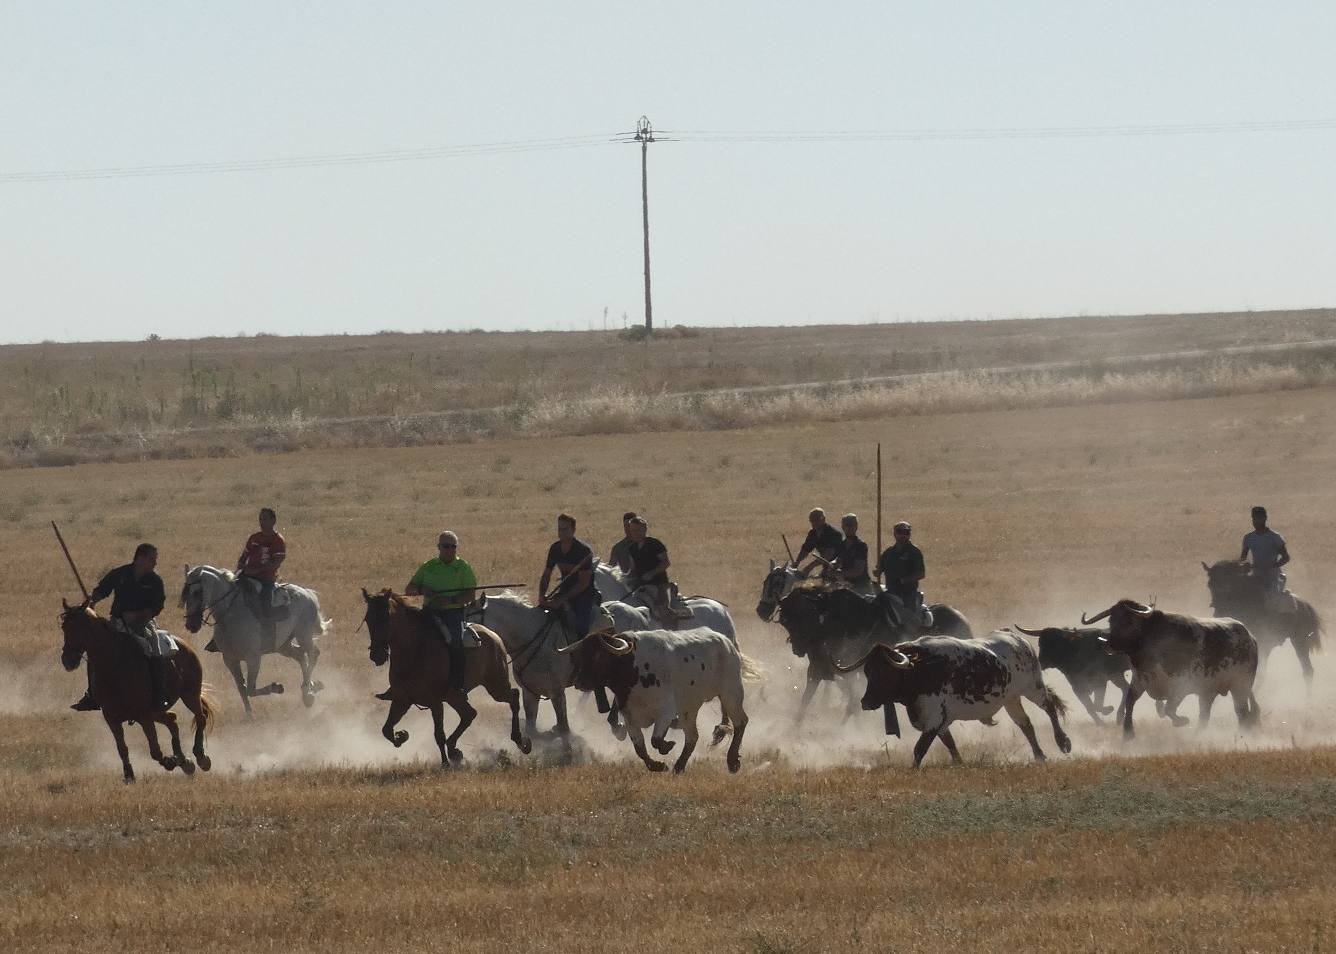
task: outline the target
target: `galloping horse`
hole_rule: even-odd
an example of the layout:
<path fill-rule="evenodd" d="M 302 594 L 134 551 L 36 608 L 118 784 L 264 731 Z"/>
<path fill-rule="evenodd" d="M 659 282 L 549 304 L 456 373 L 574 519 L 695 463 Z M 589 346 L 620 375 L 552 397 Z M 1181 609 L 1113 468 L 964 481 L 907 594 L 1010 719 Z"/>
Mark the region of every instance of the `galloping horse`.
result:
<path fill-rule="evenodd" d="M 1248 565 L 1232 560 L 1223 560 L 1211 565 L 1200 563 L 1206 574 L 1213 612 L 1219 617 L 1232 617 L 1244 623 L 1257 640 L 1262 668 L 1271 652 L 1289 639 L 1298 657 L 1305 681 L 1310 692 L 1314 672 L 1310 657 L 1312 651 L 1321 650 L 1322 618 L 1310 603 L 1293 596 L 1293 612 L 1282 612 L 1268 604 L 1268 594 L 1260 579 L 1251 575 Z"/>
<path fill-rule="evenodd" d="M 468 702 L 467 691 L 481 685 L 494 700 L 511 706 L 511 739 L 523 754 L 531 752 L 531 740 L 521 733 L 519 722 L 519 691 L 510 684 L 505 647 L 497 633 L 475 623 L 473 628 L 482 641 L 479 647 L 467 650 L 462 690 L 450 687 L 450 660 L 445 641 L 425 611 L 407 604 L 402 597 L 387 588 L 374 595 L 362 590 L 367 609 L 365 619 L 370 635 L 369 657 L 377 667 L 390 662 L 390 692 L 392 699 L 382 735 L 398 748 L 410 737 L 407 731 L 394 729 L 412 704 L 430 709 L 443 768 L 464 758 L 456 744 L 478 713 Z M 448 703 L 459 715 L 459 724 L 448 738 L 444 731 L 443 703 Z"/>
<path fill-rule="evenodd" d="M 274 622 L 274 646 L 264 646 L 261 623 L 245 599 L 241 586 L 232 572 L 205 565 L 187 567 L 180 602 L 186 611 L 186 627 L 191 634 L 198 633 L 206 621 L 215 623 L 214 639 L 234 680 L 248 718 L 252 713 L 250 697 L 283 693 L 283 684 L 275 682 L 256 688 L 262 654 L 275 652 L 296 660 L 302 668 L 302 702 L 309 708 L 323 685 L 311 678 L 320 651 L 315 640 L 326 632 L 329 621 L 322 618 L 316 592 L 291 584 L 285 584 L 290 594 L 290 613 L 288 619 Z M 244 681 L 240 664 L 245 660 L 247 673 Z"/>
<path fill-rule="evenodd" d="M 194 715 L 194 752 L 200 768 L 207 772 L 212 764 L 204 749 L 204 734 L 217 713 L 202 689 L 202 668 L 198 657 L 190 646 L 180 640 L 162 687 L 172 701 L 168 706 L 154 706 L 148 664 L 132 637 L 115 632 L 111 623 L 83 604 L 70 605 L 64 602 L 61 624 L 64 640 L 60 659 L 67 672 L 76 669 L 84 653 L 97 671 L 92 693 L 112 734 L 123 765 L 125 783 L 135 782 L 122 724 L 126 722 L 140 722 L 152 757 L 167 771 L 180 767 L 186 775 L 193 775 L 196 765 L 182 751 L 176 716 L 169 708 L 179 698 Z M 166 725 L 171 737 L 172 755 L 164 757 L 158 741 L 155 723 Z"/>
<path fill-rule="evenodd" d="M 615 601 L 634 607 L 644 608 L 648 619 L 653 621 L 645 628 L 658 629 L 664 625 L 654 616 L 653 611 L 638 589 L 632 590 L 627 585 L 625 575 L 611 565 L 596 562 L 594 569 L 594 581 L 605 603 Z M 726 604 L 708 597 L 694 595 L 681 597 L 682 601 L 692 614 L 688 621 L 684 621 L 679 625 L 683 628 L 706 627 L 727 636 L 736 642 L 736 627 Z"/>

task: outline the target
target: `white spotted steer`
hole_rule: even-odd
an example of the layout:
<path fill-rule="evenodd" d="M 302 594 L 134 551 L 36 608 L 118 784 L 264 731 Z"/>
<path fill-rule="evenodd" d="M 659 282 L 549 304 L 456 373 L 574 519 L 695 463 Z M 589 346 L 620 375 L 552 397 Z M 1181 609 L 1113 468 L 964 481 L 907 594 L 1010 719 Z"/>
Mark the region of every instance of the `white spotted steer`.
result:
<path fill-rule="evenodd" d="M 653 630 L 610 635 L 606 632 L 593 634 L 561 651 L 571 653 L 574 666 L 574 687 L 586 692 L 601 686 L 611 690 L 625 719 L 635 751 L 651 771 L 665 771 L 665 763 L 649 757 L 641 730 L 652 725 L 651 743 L 660 754 L 667 754 L 676 744 L 663 738 L 676 719 L 686 736 L 673 770 L 682 773 L 698 741 L 697 714 L 703 704 L 718 697 L 726 719 L 732 722 L 732 738 L 726 761 L 731 773 L 740 770 L 739 750 L 748 720 L 743 707 L 743 677 L 755 675 L 755 666 L 738 651 L 732 639 L 706 627 L 679 631 Z"/>
<path fill-rule="evenodd" d="M 914 765 L 917 769 L 935 738 L 940 737 L 955 763 L 961 761 L 949 728 L 956 721 L 980 721 L 990 725 L 998 709 L 1005 709 L 1024 734 L 1037 761 L 1045 759 L 1021 700 L 1028 699 L 1045 710 L 1051 720 L 1057 745 L 1064 754 L 1070 752 L 1072 744 L 1058 722 L 1067 710 L 1061 700 L 1044 684 L 1035 652 L 1025 640 L 1008 630 L 998 630 L 981 637 L 965 639 L 932 635 L 890 646 L 879 642 L 855 664 L 839 667 L 842 672 L 863 667 L 868 681 L 861 708 L 868 711 L 885 706 L 887 734 L 900 735 L 893 704 L 904 704 L 912 725 L 922 733 L 914 749 Z"/>

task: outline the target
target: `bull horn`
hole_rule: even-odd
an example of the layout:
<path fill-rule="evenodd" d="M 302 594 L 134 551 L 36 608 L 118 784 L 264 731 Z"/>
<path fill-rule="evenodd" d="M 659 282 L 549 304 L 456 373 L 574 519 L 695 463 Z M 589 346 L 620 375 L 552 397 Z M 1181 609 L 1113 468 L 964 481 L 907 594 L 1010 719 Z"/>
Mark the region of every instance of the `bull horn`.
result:
<path fill-rule="evenodd" d="M 614 655 L 618 656 L 622 656 L 630 654 L 634 648 L 630 641 L 620 636 L 603 634 L 599 634 L 601 640 L 605 648 Z"/>
<path fill-rule="evenodd" d="M 563 647 L 558 647 L 554 650 L 558 654 L 566 654 L 572 651 L 584 642 L 591 637 L 587 636 L 578 640 Z"/>
<path fill-rule="evenodd" d="M 875 643 L 855 662 L 849 665 L 833 664 L 836 671 L 844 673 L 855 671 L 860 668 L 873 653 L 879 649 L 884 649 L 888 651 L 891 663 L 897 668 L 905 669 L 912 666 L 912 662 L 905 654 L 889 644 L 880 641 Z"/>
<path fill-rule="evenodd" d="M 905 653 L 895 648 L 888 647 L 889 660 L 893 666 L 899 669 L 910 669 L 913 665 L 913 660 Z"/>
<path fill-rule="evenodd" d="M 1138 616 L 1143 617 L 1147 617 L 1151 615 L 1153 611 L 1153 606 L 1147 606 L 1143 604 L 1132 603 L 1128 607 L 1129 611 Z"/>
<path fill-rule="evenodd" d="M 1042 630 L 1033 630 L 1025 628 L 1013 623 L 1013 628 L 1017 631 L 1025 635 L 1033 637 L 1040 637 L 1042 633 Z"/>
<path fill-rule="evenodd" d="M 832 660 L 833 665 L 836 671 L 842 673 L 852 672 L 862 667 L 866 661 L 878 648 L 882 648 L 885 645 L 881 643 L 875 643 L 855 662 L 846 666 Z"/>
<path fill-rule="evenodd" d="M 772 557 L 769 561 L 770 565 L 770 572 L 773 572 L 777 565 L 776 561 Z"/>
<path fill-rule="evenodd" d="M 1115 607 L 1111 607 L 1093 617 L 1089 618 L 1083 613 L 1081 617 L 1081 624 L 1084 626 L 1089 626 L 1105 618 L 1112 612 Z"/>
<path fill-rule="evenodd" d="M 1201 565 L 1204 571 L 1206 571 L 1209 575 L 1210 569 L 1207 563 L 1201 560 Z"/>

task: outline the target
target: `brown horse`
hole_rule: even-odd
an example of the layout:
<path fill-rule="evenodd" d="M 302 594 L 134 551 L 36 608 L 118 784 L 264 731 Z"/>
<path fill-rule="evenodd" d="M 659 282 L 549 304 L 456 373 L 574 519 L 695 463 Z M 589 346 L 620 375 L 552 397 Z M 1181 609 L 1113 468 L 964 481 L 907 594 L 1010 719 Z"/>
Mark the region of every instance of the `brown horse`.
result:
<path fill-rule="evenodd" d="M 172 701 L 166 706 L 154 706 L 148 663 L 132 638 L 117 632 L 111 623 L 83 604 L 68 605 L 65 601 L 61 621 L 64 640 L 60 659 L 66 671 L 73 671 L 85 654 L 97 671 L 92 693 L 114 738 L 122 762 L 125 783 L 135 782 L 122 724 L 126 722 L 140 722 L 152 757 L 168 771 L 180 767 L 186 775 L 194 775 L 195 765 L 182 750 L 176 715 L 169 708 L 179 698 L 193 714 L 195 738 L 193 752 L 201 769 L 208 771 L 212 764 L 204 749 L 204 734 L 217 712 L 203 692 L 201 662 L 190 646 L 178 640 L 179 649 L 164 675 L 164 690 Z M 173 755 L 164 757 L 158 741 L 155 723 L 164 724 L 170 733 Z"/>
<path fill-rule="evenodd" d="M 381 734 L 398 748 L 410 737 L 407 731 L 394 729 L 412 704 L 430 709 L 443 768 L 464 758 L 456 744 L 478 713 L 467 700 L 467 691 L 481 685 L 495 701 L 510 705 L 512 717 L 511 739 L 523 754 L 531 752 L 531 742 L 519 729 L 520 694 L 510 681 L 504 644 L 495 632 L 474 623 L 474 628 L 483 644 L 467 651 L 462 690 L 449 687 L 450 663 L 446 643 L 425 611 L 407 604 L 402 597 L 387 588 L 374 596 L 363 589 L 370 640 L 369 657 L 377 667 L 389 660 L 391 705 Z M 444 729 L 443 703 L 448 703 L 459 716 L 459 725 L 447 739 Z"/>

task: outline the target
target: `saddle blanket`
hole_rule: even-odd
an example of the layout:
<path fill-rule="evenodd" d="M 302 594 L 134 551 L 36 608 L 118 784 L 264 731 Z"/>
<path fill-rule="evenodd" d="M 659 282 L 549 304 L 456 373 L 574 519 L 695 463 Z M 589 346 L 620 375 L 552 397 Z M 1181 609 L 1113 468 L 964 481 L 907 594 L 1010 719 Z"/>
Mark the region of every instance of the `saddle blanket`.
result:
<path fill-rule="evenodd" d="M 481 646 L 482 642 L 481 638 L 474 629 L 473 624 L 465 622 L 462 628 L 462 637 L 458 644 L 465 649 L 472 649 Z M 449 643 L 455 642 L 454 637 L 442 618 L 433 613 L 431 618 L 439 634 Z"/>
<path fill-rule="evenodd" d="M 146 658 L 157 658 L 170 659 L 179 652 L 179 645 L 174 637 L 164 630 L 158 629 L 152 622 L 143 628 L 132 629 L 119 619 L 114 624 L 118 631 L 133 638 Z"/>

